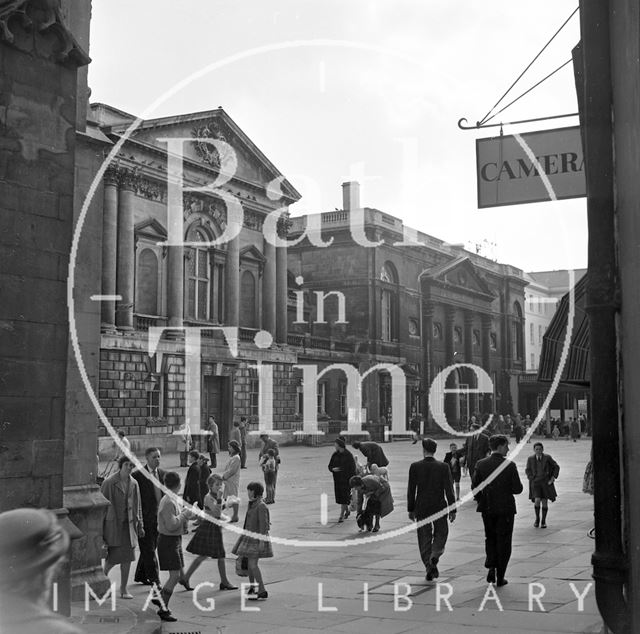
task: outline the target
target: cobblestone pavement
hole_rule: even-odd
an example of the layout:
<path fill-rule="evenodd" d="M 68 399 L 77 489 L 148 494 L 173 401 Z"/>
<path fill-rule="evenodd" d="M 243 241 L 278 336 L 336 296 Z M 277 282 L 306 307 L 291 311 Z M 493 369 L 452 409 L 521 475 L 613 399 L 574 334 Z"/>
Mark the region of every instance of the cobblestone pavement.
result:
<path fill-rule="evenodd" d="M 275 506 L 270 506 L 275 557 L 260 564 L 269 594 L 268 600 L 242 606 L 240 592 L 219 592 L 217 565 L 212 561 L 204 563 L 191 580 L 193 585 L 209 581 L 214 586 L 202 586 L 195 596 L 178 586 L 170 605 L 178 623 L 161 623 L 152 609 L 142 610 L 149 588 L 138 584 L 129 585 L 135 600 L 117 602 L 115 613 L 94 603 L 88 613 L 80 603 L 73 604 L 73 618 L 91 633 L 205 632 L 231 634 L 277 632 L 281 634 L 313 632 L 376 633 L 427 632 L 435 634 L 569 632 L 600 632 L 602 628 L 591 583 L 590 558 L 594 543 L 586 534 L 593 524 L 592 498 L 580 490 L 591 441 L 546 440 L 545 447 L 561 466 L 557 501 L 550 505 L 547 530 L 533 528 L 533 508 L 525 492 L 519 496 L 511 562 L 507 571 L 508 585 L 496 590 L 485 582 L 483 531 L 481 519 L 472 500 L 462 504 L 450 531 L 446 551 L 441 559 L 439 583 L 426 581 L 418 552 L 415 530 L 401 531 L 409 526 L 406 510 L 406 484 L 409 463 L 421 458 L 421 447 L 406 441 L 385 444 L 396 510 L 382 521 L 382 531 L 376 535 L 359 533 L 353 516 L 338 525 L 339 507 L 333 503 L 333 482 L 327 466 L 333 447 L 283 447 Z M 260 478 L 255 451 L 241 476 L 241 490 L 244 497 L 246 483 Z M 515 459 L 523 482 L 525 460 L 533 451 L 529 443 Z M 328 523 L 321 523 L 321 493 L 328 495 Z M 178 455 L 169 455 L 162 458 L 162 468 L 176 469 Z M 224 539 L 228 555 L 237 536 L 225 530 Z M 234 557 L 226 559 L 231 581 L 240 582 L 234 573 Z M 437 456 L 441 460 L 450 440 L 439 440 Z M 469 478 L 463 477 L 461 495 L 469 493 Z M 298 544 L 279 544 L 278 539 L 299 540 Z M 118 580 L 118 568 L 111 572 L 112 581 Z M 529 597 L 540 594 L 540 603 Z M 585 592 L 583 601 L 576 596 Z"/>

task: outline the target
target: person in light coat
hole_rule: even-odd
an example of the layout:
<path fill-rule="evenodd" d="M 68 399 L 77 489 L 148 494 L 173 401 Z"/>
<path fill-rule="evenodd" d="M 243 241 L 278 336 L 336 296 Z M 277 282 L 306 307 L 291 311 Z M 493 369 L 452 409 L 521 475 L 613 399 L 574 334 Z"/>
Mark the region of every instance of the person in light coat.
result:
<path fill-rule="evenodd" d="M 237 441 L 233 440 L 228 443 L 230 458 L 225 467 L 222 477 L 225 483 L 224 495 L 227 500 L 227 507 L 233 509 L 233 515 L 230 522 L 237 522 L 239 519 L 238 515 L 239 503 L 232 501 L 238 497 L 240 477 L 241 459 L 240 455 L 241 451 L 241 447 Z"/>
<path fill-rule="evenodd" d="M 128 593 L 127 587 L 131 562 L 134 561 L 134 551 L 138 544 L 138 537 L 144 537 L 143 521 L 139 487 L 137 482 L 131 475 L 133 464 L 129 456 L 123 455 L 118 462 L 119 470 L 103 482 L 101 492 L 110 503 L 103 524 L 103 537 L 108 549 L 104 572 L 106 576 L 115 565 L 120 565 L 121 576 L 120 595 L 122 599 L 133 599 L 132 595 Z"/>

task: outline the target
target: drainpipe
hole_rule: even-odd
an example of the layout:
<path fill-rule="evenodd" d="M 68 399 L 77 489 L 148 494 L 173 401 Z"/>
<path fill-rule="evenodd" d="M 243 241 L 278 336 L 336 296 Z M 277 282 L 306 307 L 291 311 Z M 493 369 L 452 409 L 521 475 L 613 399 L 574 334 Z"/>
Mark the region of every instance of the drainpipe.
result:
<path fill-rule="evenodd" d="M 595 550 L 592 560 L 597 605 L 604 622 L 613 634 L 630 634 L 629 609 L 625 596 L 628 570 L 623 544 L 623 517 L 624 513 L 621 474 L 621 414 L 618 407 L 618 390 L 619 384 L 617 314 L 619 310 L 615 231 L 611 61 L 610 55 L 609 2 L 605 0 L 580 0 L 581 31 L 584 57 L 584 85 L 582 119 L 587 190 L 587 209 L 589 233 L 588 258 L 587 306 L 590 328 L 590 373 L 592 398 L 595 529 Z"/>

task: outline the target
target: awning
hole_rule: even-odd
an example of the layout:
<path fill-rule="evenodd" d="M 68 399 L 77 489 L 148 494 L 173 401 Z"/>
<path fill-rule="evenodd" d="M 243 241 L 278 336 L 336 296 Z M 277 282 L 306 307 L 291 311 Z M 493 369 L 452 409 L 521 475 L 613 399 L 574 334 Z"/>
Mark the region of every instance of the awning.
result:
<path fill-rule="evenodd" d="M 571 327 L 569 349 L 567 358 L 561 374 L 560 383 L 585 386 L 590 384 L 589 364 L 590 349 L 589 338 L 589 323 L 586 311 L 586 292 L 588 272 L 574 285 L 574 302 L 575 306 L 573 322 Z M 538 381 L 551 382 L 555 377 L 561 362 L 563 349 L 566 341 L 570 305 L 569 301 L 570 293 L 566 293 L 561 300 L 554 316 L 543 338 L 543 343 L 538 372 Z"/>

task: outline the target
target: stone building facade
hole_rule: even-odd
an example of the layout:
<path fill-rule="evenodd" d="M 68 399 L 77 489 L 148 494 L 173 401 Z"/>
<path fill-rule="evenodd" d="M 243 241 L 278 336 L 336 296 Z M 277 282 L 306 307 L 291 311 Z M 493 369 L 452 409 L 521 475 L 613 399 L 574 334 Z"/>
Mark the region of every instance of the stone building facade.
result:
<path fill-rule="evenodd" d="M 286 229 L 286 211 L 300 196 L 223 109 L 145 121 L 132 126 L 135 117 L 104 104 L 92 104 L 92 115 L 102 132 L 116 147 L 103 174 L 102 283 L 95 292 L 102 295 L 102 330 L 98 400 L 110 424 L 147 444 L 180 443 L 174 432 L 184 426 L 189 411 L 193 434 L 212 414 L 217 418 L 223 448 L 233 422 L 243 415 L 262 427 L 291 428 L 296 390 L 292 372 L 296 357 L 287 345 L 287 248 L 278 244 Z M 200 332 L 201 358 L 197 380 L 187 381 L 186 329 Z M 258 362 L 269 366 L 274 388 L 265 398 L 272 412 L 272 421 L 258 420 L 260 406 Z M 165 331 L 151 348 L 150 337 L 158 327 Z M 274 343 L 268 346 L 255 338 L 268 332 Z M 99 435 L 108 436 L 104 420 Z"/>
<path fill-rule="evenodd" d="M 307 238 L 289 249 L 289 268 L 298 281 L 298 295 L 308 309 L 308 318 L 300 320 L 293 312 L 289 329 L 303 347 L 301 358 L 322 368 L 340 361 L 357 367 L 361 374 L 380 363 L 393 363 L 402 367 L 405 376 L 404 421 L 417 413 L 429 417 L 429 389 L 439 372 L 454 364 L 474 364 L 484 369 L 493 382 L 493 393 L 446 395 L 445 406 L 447 421 L 459 426 L 472 415 L 484 412 L 517 412 L 517 376 L 524 368 L 524 289 L 527 284 L 520 269 L 492 261 L 405 226 L 400 219 L 375 209 L 359 207 L 358 183 L 344 183 L 344 209 L 320 214 L 311 220 L 309 216 L 294 218 L 289 237 L 298 239 L 309 226 L 320 226 L 322 240 L 334 239 L 330 247 L 313 246 Z M 363 382 L 361 416 L 374 422 L 392 419 L 392 381 L 388 372 L 375 372 Z M 346 403 L 347 382 L 341 370 L 327 372 L 318 390 L 318 409 L 331 418 L 345 419 L 352 404 Z M 477 388 L 475 372 L 463 367 L 452 372 L 445 387 L 458 389 Z M 344 315 L 340 315 L 338 297 L 333 290 L 344 296 Z M 313 340 L 326 342 L 323 351 Z M 323 315 L 318 315 L 318 304 L 323 302 Z M 359 243 L 353 237 L 360 231 Z"/>

